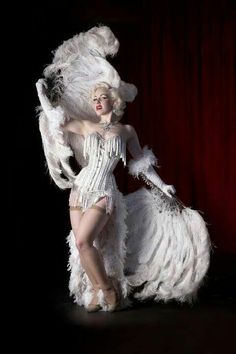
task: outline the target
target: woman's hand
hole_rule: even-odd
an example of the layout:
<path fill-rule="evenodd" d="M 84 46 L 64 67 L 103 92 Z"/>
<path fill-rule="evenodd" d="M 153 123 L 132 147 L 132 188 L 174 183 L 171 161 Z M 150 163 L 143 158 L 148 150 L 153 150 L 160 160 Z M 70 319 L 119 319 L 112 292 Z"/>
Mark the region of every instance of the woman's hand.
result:
<path fill-rule="evenodd" d="M 36 83 L 36 87 L 39 99 L 42 107 L 45 112 L 52 110 L 54 108 L 47 97 L 45 93 L 46 85 L 46 83 L 44 79 L 39 79 Z"/>
<path fill-rule="evenodd" d="M 47 117 L 50 121 L 52 127 L 56 129 L 60 128 L 65 122 L 65 115 L 63 110 L 61 106 L 53 107 L 51 103 L 45 93 L 46 85 L 46 83 L 44 79 L 39 79 L 36 83 L 36 87 L 40 103 L 43 110 Z"/>
<path fill-rule="evenodd" d="M 176 192 L 176 191 L 173 185 L 164 185 L 162 188 L 162 192 L 166 194 L 168 197 L 172 198 L 172 197 Z"/>

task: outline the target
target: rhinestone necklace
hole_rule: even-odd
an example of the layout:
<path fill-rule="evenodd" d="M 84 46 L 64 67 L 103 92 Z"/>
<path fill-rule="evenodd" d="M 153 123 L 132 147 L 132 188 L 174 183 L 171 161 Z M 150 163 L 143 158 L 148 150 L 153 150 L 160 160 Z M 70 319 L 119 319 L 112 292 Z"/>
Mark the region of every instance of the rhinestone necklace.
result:
<path fill-rule="evenodd" d="M 113 126 L 117 125 L 118 122 L 116 121 L 114 122 L 99 122 L 99 124 L 104 132 L 111 130 L 111 129 Z"/>

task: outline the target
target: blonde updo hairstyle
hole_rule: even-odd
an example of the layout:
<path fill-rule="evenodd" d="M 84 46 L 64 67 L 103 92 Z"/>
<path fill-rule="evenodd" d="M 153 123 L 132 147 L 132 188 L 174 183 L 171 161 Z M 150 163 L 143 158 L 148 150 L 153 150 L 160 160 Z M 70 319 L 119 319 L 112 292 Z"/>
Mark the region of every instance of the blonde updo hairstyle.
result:
<path fill-rule="evenodd" d="M 109 97 L 113 102 L 113 113 L 117 116 L 117 120 L 120 120 L 124 113 L 124 108 L 125 110 L 126 104 L 124 100 L 122 100 L 122 99 L 117 88 L 111 87 L 108 83 L 104 82 L 99 82 L 101 83 L 96 84 L 94 88 L 93 89 L 92 94 L 91 96 L 93 97 L 98 89 L 103 88 L 107 91 Z"/>

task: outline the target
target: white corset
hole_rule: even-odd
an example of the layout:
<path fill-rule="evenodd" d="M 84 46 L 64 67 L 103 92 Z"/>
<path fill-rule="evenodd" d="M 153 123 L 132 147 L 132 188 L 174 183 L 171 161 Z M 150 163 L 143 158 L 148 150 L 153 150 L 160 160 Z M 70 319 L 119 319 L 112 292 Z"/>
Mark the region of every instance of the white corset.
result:
<path fill-rule="evenodd" d="M 87 135 L 84 141 L 83 151 L 83 155 L 87 163 L 87 164 L 79 173 L 76 178 L 70 194 L 70 206 L 81 206 L 83 211 L 95 204 L 102 196 L 107 196 L 106 211 L 110 213 L 112 212 L 115 196 L 118 191 L 115 179 L 113 172 L 120 158 L 126 166 L 126 144 L 119 135 L 113 135 L 106 139 L 105 139 L 97 132 Z"/>

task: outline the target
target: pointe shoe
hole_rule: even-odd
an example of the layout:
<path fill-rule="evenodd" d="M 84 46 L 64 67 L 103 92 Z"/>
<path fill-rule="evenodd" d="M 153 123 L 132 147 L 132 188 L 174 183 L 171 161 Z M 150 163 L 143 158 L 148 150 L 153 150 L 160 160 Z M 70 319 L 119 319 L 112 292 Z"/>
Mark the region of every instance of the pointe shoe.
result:
<path fill-rule="evenodd" d="M 101 305 L 98 302 L 98 293 L 99 289 L 93 289 L 92 292 L 93 292 L 93 296 L 91 301 L 86 307 L 87 312 L 89 312 L 90 313 L 99 311 L 101 309 Z"/>
<path fill-rule="evenodd" d="M 103 289 L 102 289 L 106 303 L 108 307 L 108 311 L 111 312 L 115 311 L 117 308 L 119 304 L 119 298 L 118 293 L 113 285 L 107 288 Z"/>

